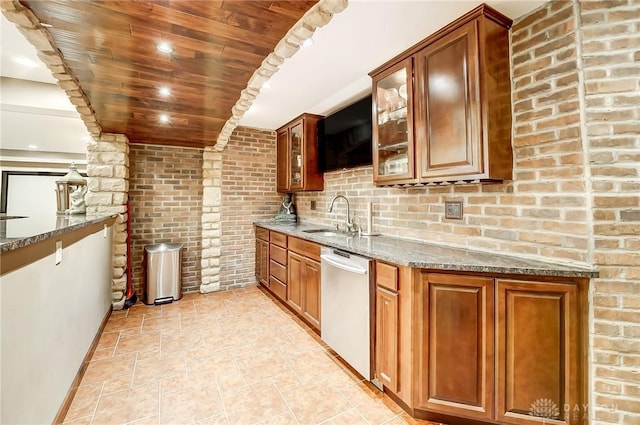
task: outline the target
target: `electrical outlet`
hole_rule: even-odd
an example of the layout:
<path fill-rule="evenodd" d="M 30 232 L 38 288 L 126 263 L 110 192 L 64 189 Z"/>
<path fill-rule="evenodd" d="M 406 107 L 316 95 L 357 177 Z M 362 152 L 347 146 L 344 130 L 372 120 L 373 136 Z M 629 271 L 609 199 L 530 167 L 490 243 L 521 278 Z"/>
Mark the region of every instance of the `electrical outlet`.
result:
<path fill-rule="evenodd" d="M 463 205 L 462 201 L 445 201 L 445 219 L 463 219 Z"/>
<path fill-rule="evenodd" d="M 58 265 L 61 263 L 62 259 L 62 251 L 63 253 L 62 245 L 62 241 L 56 241 L 55 260 L 55 264 Z"/>
<path fill-rule="evenodd" d="M 316 200 L 311 200 L 310 203 L 310 209 L 312 210 L 316 210 Z"/>

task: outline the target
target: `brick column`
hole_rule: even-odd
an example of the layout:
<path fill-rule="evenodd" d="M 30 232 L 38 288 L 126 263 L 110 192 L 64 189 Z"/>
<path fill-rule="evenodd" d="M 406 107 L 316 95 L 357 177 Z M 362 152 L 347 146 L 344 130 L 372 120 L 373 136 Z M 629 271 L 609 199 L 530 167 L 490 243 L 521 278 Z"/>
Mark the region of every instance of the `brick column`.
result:
<path fill-rule="evenodd" d="M 127 276 L 125 272 L 127 263 L 127 229 L 126 225 L 127 217 L 127 209 L 129 169 L 129 148 L 127 136 L 120 134 L 103 134 L 88 144 L 87 162 L 88 186 L 88 193 L 86 197 L 87 207 L 87 215 L 95 215 L 118 214 L 117 220 L 113 230 L 112 265 L 113 270 L 112 277 L 113 306 L 114 310 L 122 309 L 125 301 L 124 296 L 126 288 Z"/>
<path fill-rule="evenodd" d="M 203 181 L 202 226 L 201 287 L 199 292 L 204 293 L 220 290 L 220 260 L 221 250 L 220 246 L 221 234 L 221 195 L 222 173 L 222 153 L 211 147 L 206 147 L 203 153 Z"/>

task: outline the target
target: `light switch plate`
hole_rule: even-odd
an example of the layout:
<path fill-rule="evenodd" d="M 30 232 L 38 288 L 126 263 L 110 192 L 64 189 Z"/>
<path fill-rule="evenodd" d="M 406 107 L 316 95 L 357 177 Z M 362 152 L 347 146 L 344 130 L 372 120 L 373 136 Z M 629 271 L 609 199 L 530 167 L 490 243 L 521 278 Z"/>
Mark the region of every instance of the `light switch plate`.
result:
<path fill-rule="evenodd" d="M 445 219 L 463 219 L 463 205 L 462 201 L 445 201 Z"/>
<path fill-rule="evenodd" d="M 62 253 L 63 249 L 62 248 L 62 241 L 56 241 L 55 260 L 55 264 L 58 265 L 61 263 L 62 259 Z"/>

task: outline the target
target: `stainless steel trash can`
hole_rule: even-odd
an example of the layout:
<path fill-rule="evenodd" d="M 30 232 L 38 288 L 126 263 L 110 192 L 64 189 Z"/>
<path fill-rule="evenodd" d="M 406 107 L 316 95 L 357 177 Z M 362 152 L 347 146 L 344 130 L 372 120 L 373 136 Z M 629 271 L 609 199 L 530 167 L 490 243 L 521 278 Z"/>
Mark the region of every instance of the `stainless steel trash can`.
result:
<path fill-rule="evenodd" d="M 179 243 L 163 243 L 161 244 L 148 245 L 144 248 L 146 260 L 146 280 L 144 304 L 165 304 L 182 298 L 181 281 L 182 252 L 183 244 Z"/>

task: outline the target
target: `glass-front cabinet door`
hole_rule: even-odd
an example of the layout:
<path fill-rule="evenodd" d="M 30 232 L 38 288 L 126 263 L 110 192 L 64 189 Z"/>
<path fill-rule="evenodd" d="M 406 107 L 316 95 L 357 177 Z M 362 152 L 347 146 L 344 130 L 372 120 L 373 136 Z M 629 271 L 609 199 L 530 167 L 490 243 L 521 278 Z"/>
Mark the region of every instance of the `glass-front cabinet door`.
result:
<path fill-rule="evenodd" d="M 303 144 L 303 123 L 301 119 L 298 123 L 296 123 L 290 127 L 290 156 L 289 189 L 302 189 L 303 187 Z"/>
<path fill-rule="evenodd" d="M 413 134 L 413 119 L 412 115 L 413 101 L 413 93 L 411 67 L 411 58 L 408 58 L 395 66 L 373 77 L 373 102 L 374 106 L 373 129 L 374 161 L 374 181 L 381 183 L 404 183 L 415 182 L 415 164 Z"/>

